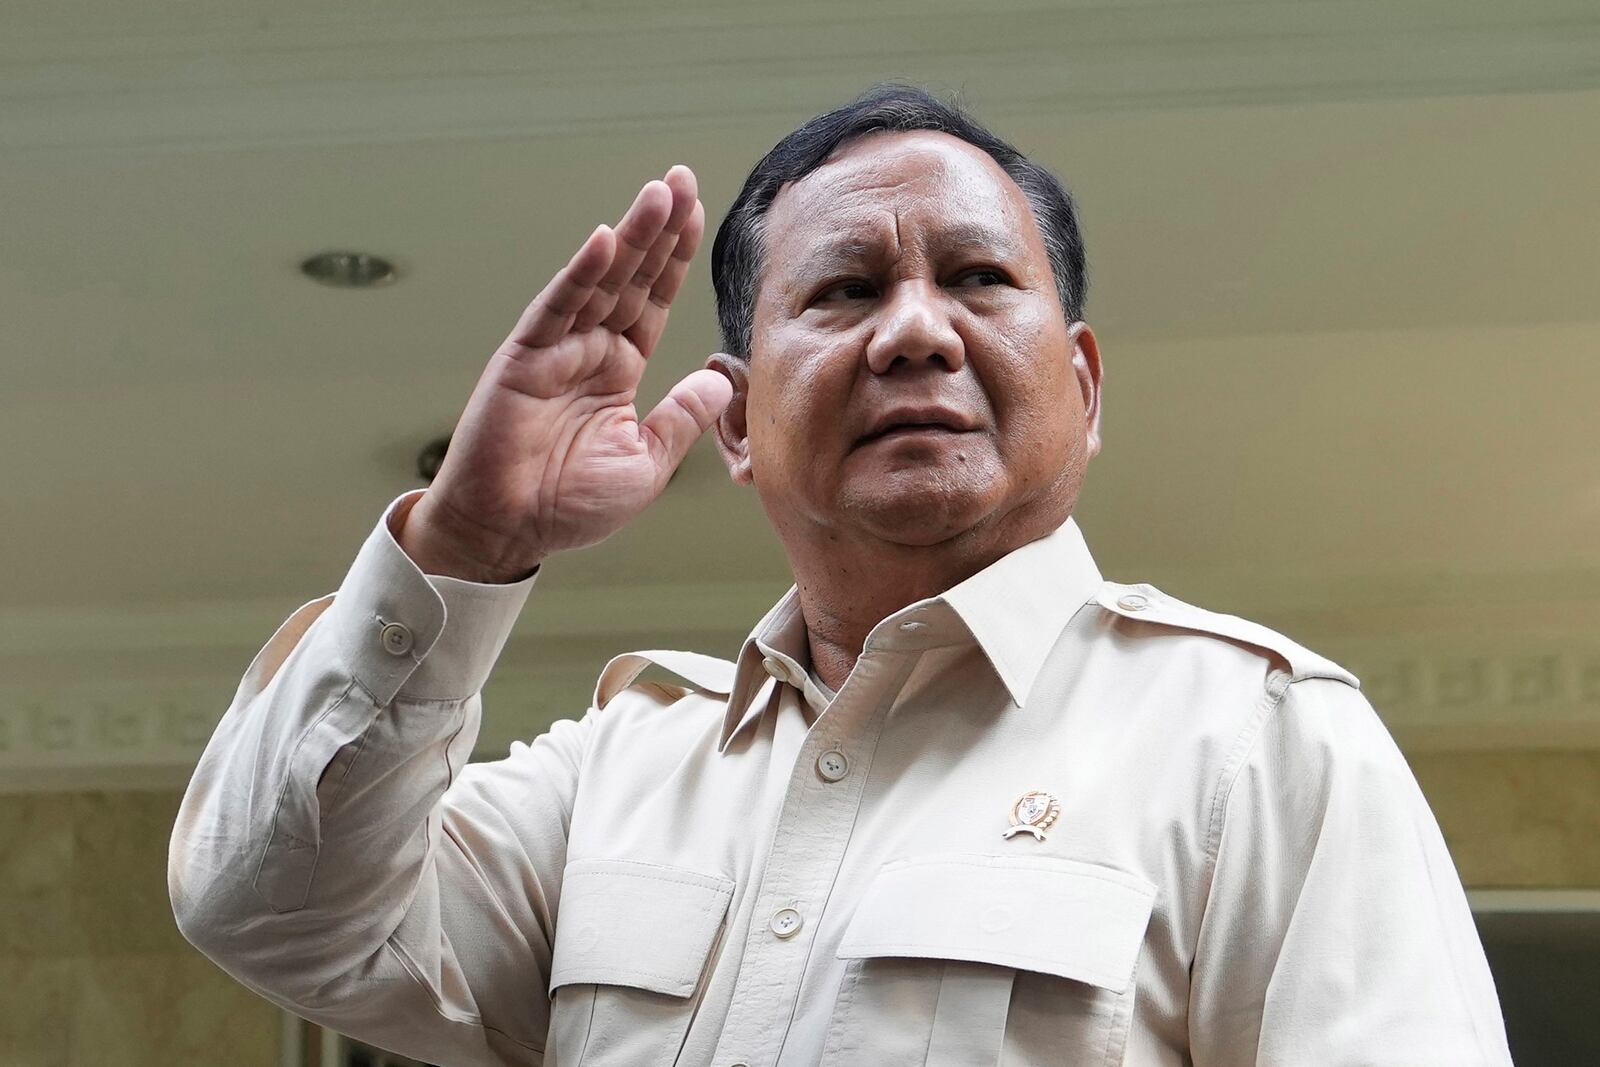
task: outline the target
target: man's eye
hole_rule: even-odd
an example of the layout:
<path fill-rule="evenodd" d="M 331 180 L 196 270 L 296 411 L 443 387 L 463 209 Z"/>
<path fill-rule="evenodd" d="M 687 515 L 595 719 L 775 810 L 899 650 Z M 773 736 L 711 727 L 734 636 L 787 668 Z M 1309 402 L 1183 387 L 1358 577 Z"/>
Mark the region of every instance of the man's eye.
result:
<path fill-rule="evenodd" d="M 846 280 L 829 286 L 821 291 L 814 300 L 815 303 L 869 299 L 876 293 L 869 283 L 858 280 Z"/>
<path fill-rule="evenodd" d="M 979 268 L 962 273 L 955 279 L 954 284 L 958 287 L 984 287 L 1008 284 L 1008 280 L 1002 272 L 992 268 Z"/>

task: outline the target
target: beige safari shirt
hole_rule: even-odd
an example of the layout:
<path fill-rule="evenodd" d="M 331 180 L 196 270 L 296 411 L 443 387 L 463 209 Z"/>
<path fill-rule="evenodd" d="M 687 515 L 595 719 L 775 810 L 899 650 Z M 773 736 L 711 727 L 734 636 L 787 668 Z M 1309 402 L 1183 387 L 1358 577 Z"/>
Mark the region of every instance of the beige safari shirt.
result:
<path fill-rule="evenodd" d="M 292 615 L 251 666 L 194 773 L 170 842 L 170 895 L 183 933 L 239 981 L 304 1017 L 430 1063 L 736 1067 L 1032 1065 L 1500 1065 L 1510 1063 L 1495 992 L 1456 871 L 1407 765 L 1347 671 L 1263 627 L 1184 604 L 1150 587 L 1104 582 L 1072 521 L 948 591 L 884 619 L 837 696 L 808 678 L 804 624 L 792 590 L 763 618 L 732 662 L 681 651 L 622 655 L 603 670 L 590 710 L 493 763 L 470 764 L 483 685 L 533 582 L 499 588 L 422 575 L 380 522 L 337 593 Z"/>

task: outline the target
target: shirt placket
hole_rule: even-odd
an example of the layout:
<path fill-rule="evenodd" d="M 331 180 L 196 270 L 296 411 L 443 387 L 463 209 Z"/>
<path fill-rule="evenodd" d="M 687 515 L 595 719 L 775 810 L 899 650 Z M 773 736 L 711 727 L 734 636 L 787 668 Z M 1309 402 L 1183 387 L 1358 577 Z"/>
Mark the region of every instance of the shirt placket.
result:
<path fill-rule="evenodd" d="M 819 925 L 845 854 L 859 810 L 870 763 L 885 717 L 916 661 L 915 653 L 884 649 L 869 651 L 857 663 L 848 682 L 808 734 L 795 760 L 762 876 L 736 984 L 714 1061 L 717 1067 L 769 1067 L 776 1064 L 786 1038 Z"/>

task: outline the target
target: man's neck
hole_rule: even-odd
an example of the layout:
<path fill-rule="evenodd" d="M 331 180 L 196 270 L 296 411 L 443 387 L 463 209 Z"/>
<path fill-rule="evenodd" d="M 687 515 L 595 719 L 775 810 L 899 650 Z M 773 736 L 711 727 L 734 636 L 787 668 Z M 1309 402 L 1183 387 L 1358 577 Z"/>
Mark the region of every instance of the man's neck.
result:
<path fill-rule="evenodd" d="M 803 539 L 804 544 L 786 543 L 805 621 L 812 667 L 818 678 L 831 690 L 840 690 L 862 652 L 868 635 L 882 620 L 913 603 L 942 594 L 1014 550 L 1052 531 L 1059 521 L 1008 523 L 1001 529 L 972 531 L 934 546 L 909 546 L 869 538 L 845 539 L 832 536 Z"/>

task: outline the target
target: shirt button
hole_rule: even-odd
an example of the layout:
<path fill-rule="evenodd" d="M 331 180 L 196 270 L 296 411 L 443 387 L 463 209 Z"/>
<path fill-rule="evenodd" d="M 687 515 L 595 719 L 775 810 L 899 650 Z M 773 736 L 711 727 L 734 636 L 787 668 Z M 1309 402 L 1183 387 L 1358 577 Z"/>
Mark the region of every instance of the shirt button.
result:
<path fill-rule="evenodd" d="M 783 664 L 774 657 L 765 657 L 762 662 L 763 669 L 772 677 L 781 681 L 788 681 L 787 672 Z"/>
<path fill-rule="evenodd" d="M 1149 598 L 1141 594 L 1128 594 L 1118 599 L 1117 605 L 1124 610 L 1137 612 L 1146 609 L 1149 605 Z"/>
<path fill-rule="evenodd" d="M 926 624 L 918 621 L 906 621 L 899 624 L 899 629 L 904 633 L 914 633 L 924 628 Z"/>
<path fill-rule="evenodd" d="M 846 777 L 849 771 L 848 761 L 844 754 L 835 750 L 831 750 L 819 755 L 816 765 L 819 776 L 828 782 L 837 782 Z"/>
<path fill-rule="evenodd" d="M 800 930 L 802 923 L 802 917 L 799 911 L 791 907 L 785 907 L 775 912 L 770 921 L 770 927 L 774 934 L 781 939 L 787 939 L 792 937 Z"/>
<path fill-rule="evenodd" d="M 381 633 L 381 641 L 385 650 L 392 655 L 403 656 L 410 652 L 414 644 L 413 634 L 407 627 L 399 623 L 389 623 L 383 626 Z"/>

